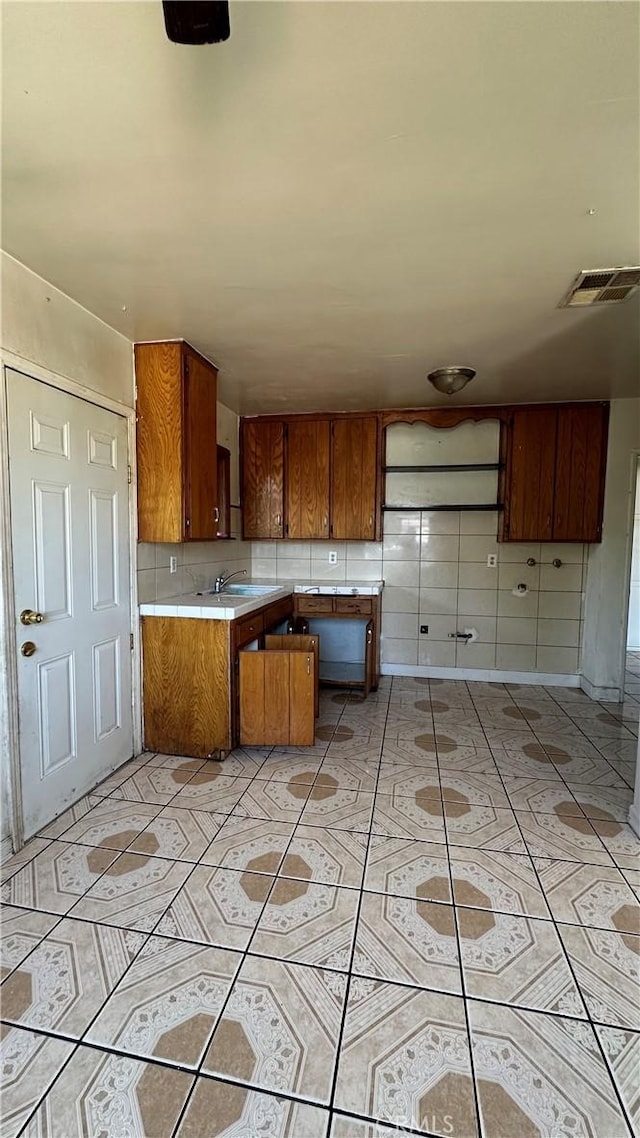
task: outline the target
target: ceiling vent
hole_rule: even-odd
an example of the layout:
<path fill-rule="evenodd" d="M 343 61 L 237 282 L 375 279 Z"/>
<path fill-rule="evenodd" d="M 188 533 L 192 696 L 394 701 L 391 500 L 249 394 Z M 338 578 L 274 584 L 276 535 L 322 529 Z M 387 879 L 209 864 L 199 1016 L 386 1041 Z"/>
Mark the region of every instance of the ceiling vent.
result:
<path fill-rule="evenodd" d="M 624 267 L 607 269 L 585 270 L 580 272 L 557 307 L 585 307 L 594 305 L 616 303 L 627 299 L 640 285 L 640 267 Z"/>

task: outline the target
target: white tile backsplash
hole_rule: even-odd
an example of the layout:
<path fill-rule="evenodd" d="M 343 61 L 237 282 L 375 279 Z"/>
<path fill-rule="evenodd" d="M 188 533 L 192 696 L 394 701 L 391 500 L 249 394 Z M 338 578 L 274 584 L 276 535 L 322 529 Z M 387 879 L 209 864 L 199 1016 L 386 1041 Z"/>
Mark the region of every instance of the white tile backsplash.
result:
<path fill-rule="evenodd" d="M 488 555 L 498 555 L 499 549 L 495 536 L 487 535 L 480 536 L 474 535 L 462 535 L 460 538 L 460 552 L 459 556 L 461 562 L 482 562 L 486 565 Z"/>
<path fill-rule="evenodd" d="M 459 565 L 457 561 L 421 561 L 420 566 L 420 588 L 457 588 L 459 573 Z"/>
<path fill-rule="evenodd" d="M 331 581 L 386 580 L 382 600 L 383 618 L 382 661 L 387 663 L 430 666 L 572 673 L 578 670 L 581 629 L 582 571 L 585 548 L 581 545 L 498 544 L 496 540 L 497 514 L 492 511 L 404 511 L 385 513 L 383 542 L 238 542 L 243 554 L 250 544 L 252 576 L 293 582 L 317 579 Z M 475 626 L 480 638 L 467 646 L 449 638 L 449 633 Z M 515 596 L 511 590 L 523 582 L 529 591 L 523 596 Z M 497 568 L 487 568 L 486 559 L 491 552 L 497 556 Z M 339 554 L 337 566 L 329 566 L 328 554 L 333 549 Z M 151 585 L 141 572 L 141 583 L 148 595 Z M 429 634 L 419 633 L 421 623 L 429 626 Z M 564 563 L 558 569 L 551 564 L 555 557 Z M 185 547 L 184 564 L 193 547 Z M 527 558 L 534 558 L 535 566 L 526 565 Z"/>
<path fill-rule="evenodd" d="M 551 564 L 542 564 L 540 570 L 540 591 L 573 592 L 580 592 L 582 587 L 582 564 L 563 563 L 558 569 Z"/>
<path fill-rule="evenodd" d="M 421 534 L 442 535 L 458 535 L 460 531 L 460 513 L 454 511 L 450 512 L 446 511 L 424 511 L 422 515 L 420 530 Z"/>
<path fill-rule="evenodd" d="M 456 646 L 454 641 L 428 641 L 423 638 L 419 641 L 418 648 L 418 662 L 420 666 L 443 667 L 455 667 Z"/>
<path fill-rule="evenodd" d="M 459 589 L 457 602 L 458 612 L 463 612 L 481 616 L 495 616 L 497 612 L 497 590 L 481 589 Z"/>
<path fill-rule="evenodd" d="M 239 510 L 232 510 L 232 531 L 239 536 L 235 541 L 138 546 L 138 588 L 140 604 L 211 585 L 220 572 L 247 569 L 247 576 L 292 582 L 317 579 L 341 582 L 384 579 L 382 661 L 396 665 L 470 668 L 575 673 L 579 667 L 581 635 L 583 565 L 586 547 L 575 545 L 501 545 L 494 541 L 499 519 L 492 511 L 411 511 L 385 513 L 384 542 L 241 542 Z M 478 640 L 468 645 L 450 639 L 450 634 L 469 626 L 477 628 Z M 498 569 L 486 568 L 486 555 L 498 554 Z M 515 596 L 510 590 L 521 582 L 528 586 L 525 596 Z M 169 574 L 170 555 L 178 559 L 178 572 Z M 328 553 L 335 550 L 339 558 L 335 567 L 329 565 Z M 420 634 L 419 625 L 428 625 L 429 634 Z M 564 563 L 558 569 L 552 566 L 553 557 Z M 535 567 L 526 566 L 527 557 L 535 559 Z"/>
<path fill-rule="evenodd" d="M 422 533 L 420 556 L 422 561 L 445 561 L 450 562 L 459 560 L 459 548 L 460 538 L 456 535 L 446 535 L 434 534 L 430 533 Z"/>
<path fill-rule="evenodd" d="M 581 611 L 581 594 L 577 592 L 572 593 L 562 592 L 545 592 L 540 594 L 538 614 L 539 618 L 580 619 Z"/>
<path fill-rule="evenodd" d="M 394 613 L 383 613 L 382 624 L 382 633 L 383 637 L 407 639 L 417 640 L 418 635 L 418 626 L 419 618 L 417 614 Z"/>
<path fill-rule="evenodd" d="M 420 537 L 416 534 L 385 534 L 383 545 L 383 560 L 388 561 L 418 561 L 420 556 Z"/>
<path fill-rule="evenodd" d="M 461 561 L 459 566 L 458 581 L 459 588 L 466 589 L 485 589 L 496 590 L 498 581 L 498 567 L 488 567 L 485 562 L 465 562 Z"/>
<path fill-rule="evenodd" d="M 419 612 L 419 591 L 417 588 L 399 587 L 385 587 L 383 594 L 383 611 L 417 613 Z"/>

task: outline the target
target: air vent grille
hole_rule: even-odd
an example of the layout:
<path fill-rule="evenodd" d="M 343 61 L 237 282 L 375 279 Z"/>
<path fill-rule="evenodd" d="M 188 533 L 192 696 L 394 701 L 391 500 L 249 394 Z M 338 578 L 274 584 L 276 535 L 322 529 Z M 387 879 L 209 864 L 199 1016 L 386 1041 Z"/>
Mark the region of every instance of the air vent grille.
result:
<path fill-rule="evenodd" d="M 578 275 L 561 301 L 558 307 L 584 307 L 599 304 L 607 304 L 625 301 L 640 285 L 640 267 L 624 267 L 618 268 L 591 270 L 582 270 Z"/>

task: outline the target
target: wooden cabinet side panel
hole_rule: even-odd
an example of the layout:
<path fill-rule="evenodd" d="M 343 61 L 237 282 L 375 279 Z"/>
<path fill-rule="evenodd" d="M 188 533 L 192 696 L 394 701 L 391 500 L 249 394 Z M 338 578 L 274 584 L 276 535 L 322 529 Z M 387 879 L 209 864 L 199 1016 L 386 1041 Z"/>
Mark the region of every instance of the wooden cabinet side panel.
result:
<path fill-rule="evenodd" d="M 374 540 L 376 530 L 377 444 L 377 420 L 374 416 L 358 419 L 339 419 L 332 422 L 331 537 L 348 540 Z"/>
<path fill-rule="evenodd" d="M 293 652 L 289 654 L 289 741 L 291 745 L 302 746 L 312 746 L 315 740 L 315 657 L 313 653 Z"/>
<path fill-rule="evenodd" d="M 142 622 L 144 734 L 145 748 L 171 754 L 181 754 L 204 758 L 216 749 L 227 749 L 231 746 L 228 635 L 226 622 L 185 618 L 143 617 Z"/>
<path fill-rule="evenodd" d="M 146 542 L 178 542 L 183 540 L 183 496 L 182 479 L 183 457 L 183 402 L 181 356 L 181 343 L 135 344 L 135 368 L 137 391 L 137 479 L 139 540 Z"/>
<path fill-rule="evenodd" d="M 556 470 L 556 493 L 553 535 L 555 541 L 595 542 L 601 540 L 601 531 L 606 455 L 606 439 L 608 422 L 607 405 L 590 405 L 582 407 L 559 409 Z"/>
<path fill-rule="evenodd" d="M 513 416 L 512 433 L 505 482 L 505 499 L 508 517 L 508 532 L 505 538 L 510 541 L 550 541 L 552 537 L 554 499 L 557 410 L 550 407 L 537 410 L 515 411 Z"/>
<path fill-rule="evenodd" d="M 239 653 L 238 661 L 239 665 L 239 709 L 240 743 L 244 745 L 263 745 L 265 737 L 264 661 L 264 652 L 244 651 Z"/>
<path fill-rule="evenodd" d="M 329 526 L 330 423 L 326 420 L 312 420 L 308 422 L 296 421 L 288 423 L 286 448 L 287 458 L 286 501 L 287 537 L 299 539 L 329 538 Z"/>
<path fill-rule="evenodd" d="M 214 540 L 217 535 L 218 526 L 214 516 L 217 504 L 216 371 L 212 366 L 207 364 L 195 353 L 185 348 L 186 377 L 185 382 L 185 482 L 186 536 L 192 540 Z"/>

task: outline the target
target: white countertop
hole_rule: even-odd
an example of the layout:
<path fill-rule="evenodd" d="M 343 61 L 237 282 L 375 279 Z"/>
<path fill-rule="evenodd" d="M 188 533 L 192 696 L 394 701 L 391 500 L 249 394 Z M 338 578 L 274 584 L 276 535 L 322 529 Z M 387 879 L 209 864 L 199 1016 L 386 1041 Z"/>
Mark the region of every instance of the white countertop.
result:
<path fill-rule="evenodd" d="M 246 584 L 272 585 L 269 593 L 253 596 L 235 596 L 227 593 L 215 594 L 194 592 L 140 605 L 140 616 L 186 617 L 202 619 L 210 619 L 231 621 L 255 611 L 273 602 L 285 598 L 293 592 L 291 584 L 281 585 L 273 582 L 251 581 Z"/>
<path fill-rule="evenodd" d="M 293 587 L 293 592 L 315 595 L 346 596 L 370 596 L 380 594 L 384 587 L 384 581 L 351 582 L 345 583 L 315 582 L 295 583 Z"/>
<path fill-rule="evenodd" d="M 364 595 L 369 596 L 379 594 L 384 586 L 384 581 L 353 582 L 336 584 L 328 582 L 280 583 L 272 581 L 252 580 L 245 583 L 270 587 L 270 592 L 255 596 L 236 596 L 226 593 L 217 594 L 193 592 L 139 605 L 140 616 L 187 617 L 200 619 L 233 620 L 255 611 L 294 592 L 314 595 L 347 596 Z"/>

